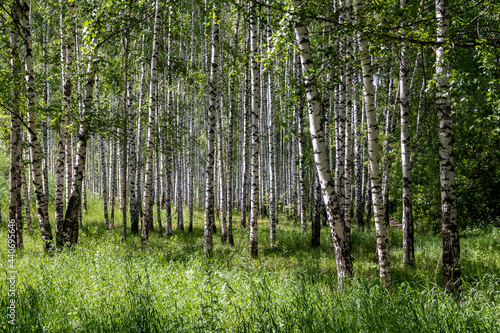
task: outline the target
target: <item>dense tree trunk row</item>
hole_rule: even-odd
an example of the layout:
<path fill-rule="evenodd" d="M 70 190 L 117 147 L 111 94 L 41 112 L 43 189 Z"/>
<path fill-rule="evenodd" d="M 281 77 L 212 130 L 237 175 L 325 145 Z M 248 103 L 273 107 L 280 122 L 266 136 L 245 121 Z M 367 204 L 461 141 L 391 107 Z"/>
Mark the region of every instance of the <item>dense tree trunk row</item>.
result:
<path fill-rule="evenodd" d="M 43 109 L 37 108 L 34 53 L 29 2 L 14 0 L 11 8 L 10 61 L 12 80 L 11 92 L 9 220 L 16 220 L 16 247 L 23 248 L 23 213 L 20 208 L 24 200 L 26 224 L 31 228 L 30 198 L 33 191 L 44 250 L 77 244 L 86 192 L 101 197 L 105 230 L 114 228 L 116 199 L 120 203 L 122 239 L 139 233 L 143 244 L 157 225 L 159 237 L 173 235 L 172 219 L 176 219 L 176 232 L 194 230 L 196 208 L 204 209 L 204 252 L 209 257 L 214 251 L 215 224 L 220 223 L 221 244 L 235 245 L 233 219 L 239 219 L 239 229 L 248 228 L 249 257 L 259 256 L 258 220 L 269 219 L 269 245 L 272 250 L 278 248 L 281 217 L 308 232 L 308 212 L 311 220 L 311 246 L 320 246 L 321 218 L 328 219 L 340 285 L 353 275 L 350 233 L 353 222 L 358 233 L 375 225 L 381 284 L 391 286 L 388 232 L 390 217 L 403 221 L 403 266 L 415 266 L 412 182 L 415 160 L 414 149 L 421 127 L 427 86 L 423 48 L 419 51 L 406 40 L 374 55 L 367 34 L 361 29 L 344 30 L 348 27 L 367 24 L 363 0 L 334 3 L 335 20 L 315 21 L 308 4 L 295 0 L 289 7 L 278 9 L 279 3 L 251 1 L 248 5 L 213 4 L 213 9 L 191 3 L 187 17 L 180 10 L 157 3 L 144 10 L 129 2 L 125 10 L 102 9 L 100 2 L 91 5 L 93 20 L 84 24 L 85 38 L 80 30 L 79 3 L 58 2 L 58 65 L 60 108 L 57 115 L 50 114 L 49 52 L 53 50 L 48 20 L 42 20 L 43 70 Z M 444 281 L 453 290 L 460 290 L 459 246 L 450 93 L 447 37 L 450 29 L 448 1 L 436 0 L 437 43 L 436 48 L 436 108 L 439 124 L 439 155 L 442 213 Z M 390 207 L 390 194 L 396 186 L 402 187 L 402 216 L 395 216 L 396 209 Z M 109 34 L 104 31 L 112 14 L 129 23 Z M 22 156 L 23 130 L 28 138 L 30 155 L 26 178 Z M 52 192 L 55 222 L 55 245 L 49 221 L 49 204 Z M 293 28 L 294 41 L 283 35 L 284 27 Z M 410 94 L 420 79 L 422 83 L 420 95 Z M 399 154 L 402 169 L 390 167 Z M 79 68 L 84 55 L 87 63 L 84 73 Z M 54 175 L 55 186 L 49 190 L 49 176 Z M 390 178 L 401 171 L 399 184 Z M 108 48 L 113 43 L 120 46 L 119 52 Z M 395 135 L 400 135 L 400 145 L 393 144 Z M 25 93 L 19 86 L 25 76 Z M 398 4 L 404 12 L 406 0 Z M 109 69 L 114 62 L 120 70 Z M 385 64 L 378 59 L 388 55 Z M 308 127 L 311 139 L 303 133 Z M 182 214 L 186 205 L 189 215 Z M 410 61 L 416 61 L 412 71 Z"/>

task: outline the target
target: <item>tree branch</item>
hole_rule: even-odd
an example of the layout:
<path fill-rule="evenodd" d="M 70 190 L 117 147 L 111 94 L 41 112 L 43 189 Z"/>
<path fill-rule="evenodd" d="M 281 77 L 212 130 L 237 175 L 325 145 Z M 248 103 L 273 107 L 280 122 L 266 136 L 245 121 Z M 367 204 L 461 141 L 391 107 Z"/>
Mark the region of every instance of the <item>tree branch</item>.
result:
<path fill-rule="evenodd" d="M 18 118 L 21 122 L 31 134 L 35 137 L 36 137 L 36 133 L 34 133 L 31 129 L 24 121 L 22 117 L 13 111 L 12 110 L 12 109 L 0 102 L 0 106 L 6 109 L 7 110 L 13 115 Z"/>
<path fill-rule="evenodd" d="M 95 48 L 98 48 L 113 37 L 128 29 L 133 27 L 146 20 L 155 14 L 154 10 L 147 15 L 143 18 L 135 22 L 113 32 L 106 37 L 98 43 L 96 44 Z M 166 5 L 162 5 L 157 9 L 162 10 L 165 6 Z"/>
<path fill-rule="evenodd" d="M 364 27 L 351 24 L 346 24 L 324 17 L 312 15 L 300 14 L 296 12 L 286 10 L 280 7 L 269 5 L 258 0 L 254 2 L 258 5 L 296 17 L 300 15 L 305 18 L 331 24 L 338 27 L 358 32 L 368 37 L 399 42 L 406 42 L 412 44 L 426 46 L 438 46 L 443 44 L 446 42 L 438 42 L 434 40 L 424 40 L 406 37 L 401 35 L 382 34 L 371 31 L 366 31 Z M 478 40 L 470 38 L 460 38 L 456 36 L 450 36 L 449 40 L 453 42 L 455 46 L 462 48 L 473 48 L 480 45 L 487 45 L 495 47 L 500 47 L 500 38 L 491 38 Z"/>

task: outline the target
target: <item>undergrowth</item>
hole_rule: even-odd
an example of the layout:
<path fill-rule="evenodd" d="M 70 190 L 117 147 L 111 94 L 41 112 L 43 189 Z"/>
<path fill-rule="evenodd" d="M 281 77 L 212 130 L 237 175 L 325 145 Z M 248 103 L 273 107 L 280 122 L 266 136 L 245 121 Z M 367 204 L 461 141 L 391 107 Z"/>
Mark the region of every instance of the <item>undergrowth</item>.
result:
<path fill-rule="evenodd" d="M 51 256 L 43 255 L 39 231 L 35 230 L 34 239 L 25 234 L 25 249 L 16 253 L 17 288 L 16 301 L 16 327 L 8 323 L 8 286 L 5 277 L 0 285 L 0 331 L 7 332 L 319 332 L 500 332 L 500 229 L 469 231 L 462 234 L 462 269 L 464 288 L 460 298 L 442 292 L 440 258 L 441 238 L 430 235 L 416 235 L 416 268 L 402 268 L 402 235 L 399 229 L 390 232 L 393 287 L 388 290 L 380 286 L 378 279 L 378 266 L 374 256 L 376 243 L 374 232 L 353 232 L 352 241 L 355 278 L 338 291 L 334 256 L 328 228 L 322 228 L 322 246 L 318 249 L 310 249 L 310 233 L 301 233 L 298 227 L 282 218 L 277 231 L 278 243 L 272 251 L 269 246 L 269 229 L 265 220 L 259 220 L 259 260 L 248 260 L 248 230 L 240 230 L 235 216 L 235 247 L 219 245 L 220 232 L 214 236 L 214 257 L 206 258 L 203 254 L 203 212 L 195 212 L 194 233 L 176 230 L 170 239 L 158 237 L 157 232 L 151 232 L 148 245 L 142 246 L 138 237 L 129 235 L 125 242 L 121 242 L 121 216 L 117 211 L 114 229 L 105 232 L 98 202 L 90 200 L 92 211 L 85 215 L 78 246 L 73 249 L 56 252 Z M 0 231 L 1 262 L 0 275 L 8 277 L 6 231 L 4 226 Z"/>

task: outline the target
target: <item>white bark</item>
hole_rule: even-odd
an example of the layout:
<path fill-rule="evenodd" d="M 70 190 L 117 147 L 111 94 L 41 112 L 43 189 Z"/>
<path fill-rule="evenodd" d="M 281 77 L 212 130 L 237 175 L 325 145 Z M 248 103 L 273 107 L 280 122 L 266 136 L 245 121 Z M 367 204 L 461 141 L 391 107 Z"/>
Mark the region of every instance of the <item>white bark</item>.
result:
<path fill-rule="evenodd" d="M 442 251 L 443 273 L 443 281 L 446 289 L 454 291 L 460 291 L 461 287 L 460 254 L 460 245 L 458 224 L 457 217 L 457 201 L 455 189 L 454 157 L 453 146 L 453 127 L 451 114 L 450 93 L 450 86 L 449 81 L 450 77 L 448 60 L 446 58 L 449 47 L 442 44 L 436 48 L 436 109 L 438 117 L 439 127 L 439 155 L 440 173 L 442 216 L 443 247 Z M 450 22 L 450 17 L 448 0 L 436 0 L 437 38 L 437 42 L 444 43 L 448 37 Z"/>
<path fill-rule="evenodd" d="M 413 229 L 412 206 L 412 169 L 410 145 L 411 141 L 409 127 L 409 100 L 408 81 L 407 77 L 408 73 L 408 45 L 403 43 L 401 49 L 399 77 L 400 99 L 400 115 L 401 135 L 400 133 L 403 186 L 402 197 L 403 209 L 402 221 L 403 227 L 403 266 L 414 266 L 414 248 Z M 400 7 L 404 8 L 406 4 L 406 0 L 400 0 Z"/>
<path fill-rule="evenodd" d="M 33 183 L 35 192 L 36 203 L 44 249 L 46 252 L 52 246 L 52 236 L 48 213 L 48 202 L 43 189 L 42 171 L 41 166 L 39 152 L 40 147 L 37 136 L 36 118 L 37 114 L 36 111 L 35 88 L 31 30 L 30 15 L 28 0 L 23 0 L 21 4 L 21 11 L 23 31 L 23 37 L 25 48 L 25 77 L 27 86 L 28 118 L 28 141 L 29 141 Z"/>
<path fill-rule="evenodd" d="M 156 93 L 157 77 L 158 29 L 159 31 L 159 2 L 156 0 L 155 9 L 155 15 L 152 50 L 150 73 L 149 102 L 147 140 L 146 161 L 145 181 L 144 200 L 144 220 L 142 224 L 141 241 L 144 243 L 148 241 L 149 225 L 152 220 L 151 209 L 152 202 L 151 198 L 152 188 L 153 148 L 154 125 L 155 121 Z"/>
<path fill-rule="evenodd" d="M 321 120 L 323 116 L 322 106 L 320 102 L 316 81 L 311 72 L 314 68 L 314 66 L 309 39 L 308 28 L 299 22 L 294 26 L 296 40 L 298 44 L 299 48 L 303 72 L 305 80 L 306 92 L 309 108 L 309 120 L 314 156 L 314 160 L 322 191 L 323 198 L 327 211 L 335 251 L 339 284 L 342 285 L 344 279 L 352 277 L 352 265 L 350 237 L 342 215 L 340 211 L 339 200 L 335 191 L 333 180 L 329 166 L 328 155 L 325 142 Z M 294 0 L 293 4 L 296 8 L 302 5 L 302 0 Z"/>
<path fill-rule="evenodd" d="M 277 186 L 276 171 L 276 135 L 275 131 L 276 125 L 276 112 L 274 88 L 274 64 L 272 60 L 272 54 L 268 65 L 268 105 L 268 118 L 267 123 L 269 158 L 269 166 L 268 170 L 269 176 L 269 208 L 270 230 L 270 240 L 271 248 L 273 248 L 276 242 L 277 207 L 277 195 L 276 190 Z M 268 20 L 266 29 L 267 31 L 267 43 L 268 53 L 271 54 L 272 48 L 271 41 L 272 37 L 270 8 L 268 6 L 267 20 Z"/>
<path fill-rule="evenodd" d="M 204 234 L 204 249 L 205 255 L 209 256 L 212 255 L 213 245 L 214 208 L 214 164 L 215 142 L 215 134 L 218 91 L 218 84 L 217 80 L 218 68 L 218 54 L 219 30 L 218 17 L 212 20 L 212 48 L 210 76 L 210 103 L 208 111 L 207 146 L 207 152 L 205 182 L 205 211 Z M 216 9 L 214 3 L 214 11 Z"/>
<path fill-rule="evenodd" d="M 238 40 L 238 35 L 240 15 L 238 11 L 236 22 L 235 32 L 233 42 L 233 70 L 229 77 L 230 82 L 229 85 L 229 104 L 228 127 L 228 135 L 227 166 L 228 170 L 227 177 L 227 191 L 228 203 L 227 207 L 228 231 L 228 243 L 232 246 L 234 245 L 233 232 L 233 223 L 232 218 L 233 202 L 233 120 L 236 109 L 235 104 L 235 88 L 236 60 L 238 48 L 237 44 Z"/>
<path fill-rule="evenodd" d="M 260 105 L 260 80 L 259 67 L 257 59 L 258 47 L 258 34 L 256 20 L 257 11 L 254 4 L 253 0 L 250 4 L 250 40 L 251 62 L 251 139 L 251 154 L 250 167 L 251 171 L 250 192 L 250 212 L 249 225 L 250 229 L 249 252 L 250 258 L 258 258 L 258 225 L 257 221 L 258 217 L 259 201 L 259 167 L 258 163 L 259 147 L 259 131 L 258 120 Z"/>
<path fill-rule="evenodd" d="M 21 62 L 19 56 L 19 33 L 20 19 L 19 21 L 20 9 L 17 1 L 12 4 L 12 26 L 10 34 L 10 63 L 13 82 L 18 83 L 12 85 L 11 92 L 11 100 L 13 113 L 11 114 L 10 131 L 10 148 L 9 185 L 9 212 L 8 223 L 13 220 L 15 221 L 15 234 L 16 247 L 20 249 L 23 248 L 22 217 L 21 176 L 20 169 L 20 165 L 22 158 L 22 147 L 20 111 L 21 78 L 19 74 L 21 71 Z"/>
<path fill-rule="evenodd" d="M 358 42 L 361 53 L 361 63 L 363 78 L 363 89 L 365 104 L 368 133 L 368 147 L 369 165 L 371 181 L 371 188 L 374 212 L 377 241 L 377 251 L 379 259 L 380 279 L 382 286 L 391 287 L 390 259 L 389 254 L 389 245 L 387 231 L 387 226 L 384 222 L 385 208 L 383 205 L 381 173 L 380 168 L 380 156 L 378 139 L 379 139 L 374 98 L 375 94 L 372 72 L 371 59 L 367 41 L 358 32 Z M 362 0 L 354 0 L 354 8 L 357 15 L 362 7 Z M 361 21 L 359 17 L 355 20 L 359 23 Z"/>
<path fill-rule="evenodd" d="M 71 194 L 68 201 L 64 221 L 65 228 L 71 229 L 70 238 L 70 244 L 75 245 L 78 240 L 78 220 L 80 215 L 81 201 L 81 188 L 84 172 L 87 149 L 87 143 L 89 135 L 89 123 L 88 116 L 91 112 L 93 98 L 95 79 L 95 75 L 97 64 L 95 60 L 98 55 L 98 49 L 95 47 L 97 42 L 97 37 L 94 37 L 89 45 L 88 60 L 85 88 L 84 108 L 82 112 L 80 126 L 78 135 L 77 158 L 73 170 L 74 179 L 71 188 Z M 98 19 L 97 25 L 101 25 Z"/>

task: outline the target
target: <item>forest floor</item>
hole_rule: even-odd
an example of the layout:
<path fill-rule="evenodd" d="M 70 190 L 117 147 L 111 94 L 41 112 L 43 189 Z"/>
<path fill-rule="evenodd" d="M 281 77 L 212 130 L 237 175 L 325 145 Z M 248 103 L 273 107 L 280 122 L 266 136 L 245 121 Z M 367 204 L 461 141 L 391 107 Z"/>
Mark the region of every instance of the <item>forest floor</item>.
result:
<path fill-rule="evenodd" d="M 25 248 L 15 256 L 16 294 L 14 298 L 9 297 L 9 284 L 4 277 L 0 284 L 0 332 L 221 332 L 459 332 L 500 332 L 500 229 L 466 231 L 461 234 L 461 263 L 464 287 L 460 297 L 445 294 L 441 287 L 441 236 L 416 234 L 416 268 L 402 268 L 402 232 L 400 228 L 390 230 L 390 245 L 393 287 L 388 290 L 379 286 L 378 265 L 374 258 L 376 242 L 374 232 L 352 232 L 352 241 L 355 278 L 340 292 L 337 287 L 335 260 L 328 227 L 322 229 L 321 248 L 310 248 L 310 231 L 301 234 L 300 227 L 282 217 L 277 230 L 277 245 L 273 251 L 269 246 L 269 229 L 267 220 L 259 220 L 259 260 L 248 259 L 248 230 L 239 229 L 239 216 L 234 216 L 235 247 L 220 245 L 220 229 L 214 237 L 214 256 L 209 259 L 203 256 L 203 212 L 195 211 L 194 232 L 176 230 L 174 213 L 174 236 L 168 239 L 158 237 L 157 230 L 151 233 L 148 246 L 141 246 L 139 237 L 130 237 L 121 243 L 121 215 L 116 212 L 114 229 L 104 231 L 102 208 L 96 199 L 92 199 L 81 230 L 78 247 L 48 256 L 43 254 L 39 229 L 32 239 L 25 230 Z M 6 229 L 4 224 L 0 229 L 0 276 L 11 277 L 7 254 Z M 15 300 L 16 326 L 10 326 L 8 314 L 11 299 Z M 186 221 L 189 213 L 184 209 L 184 216 Z"/>

